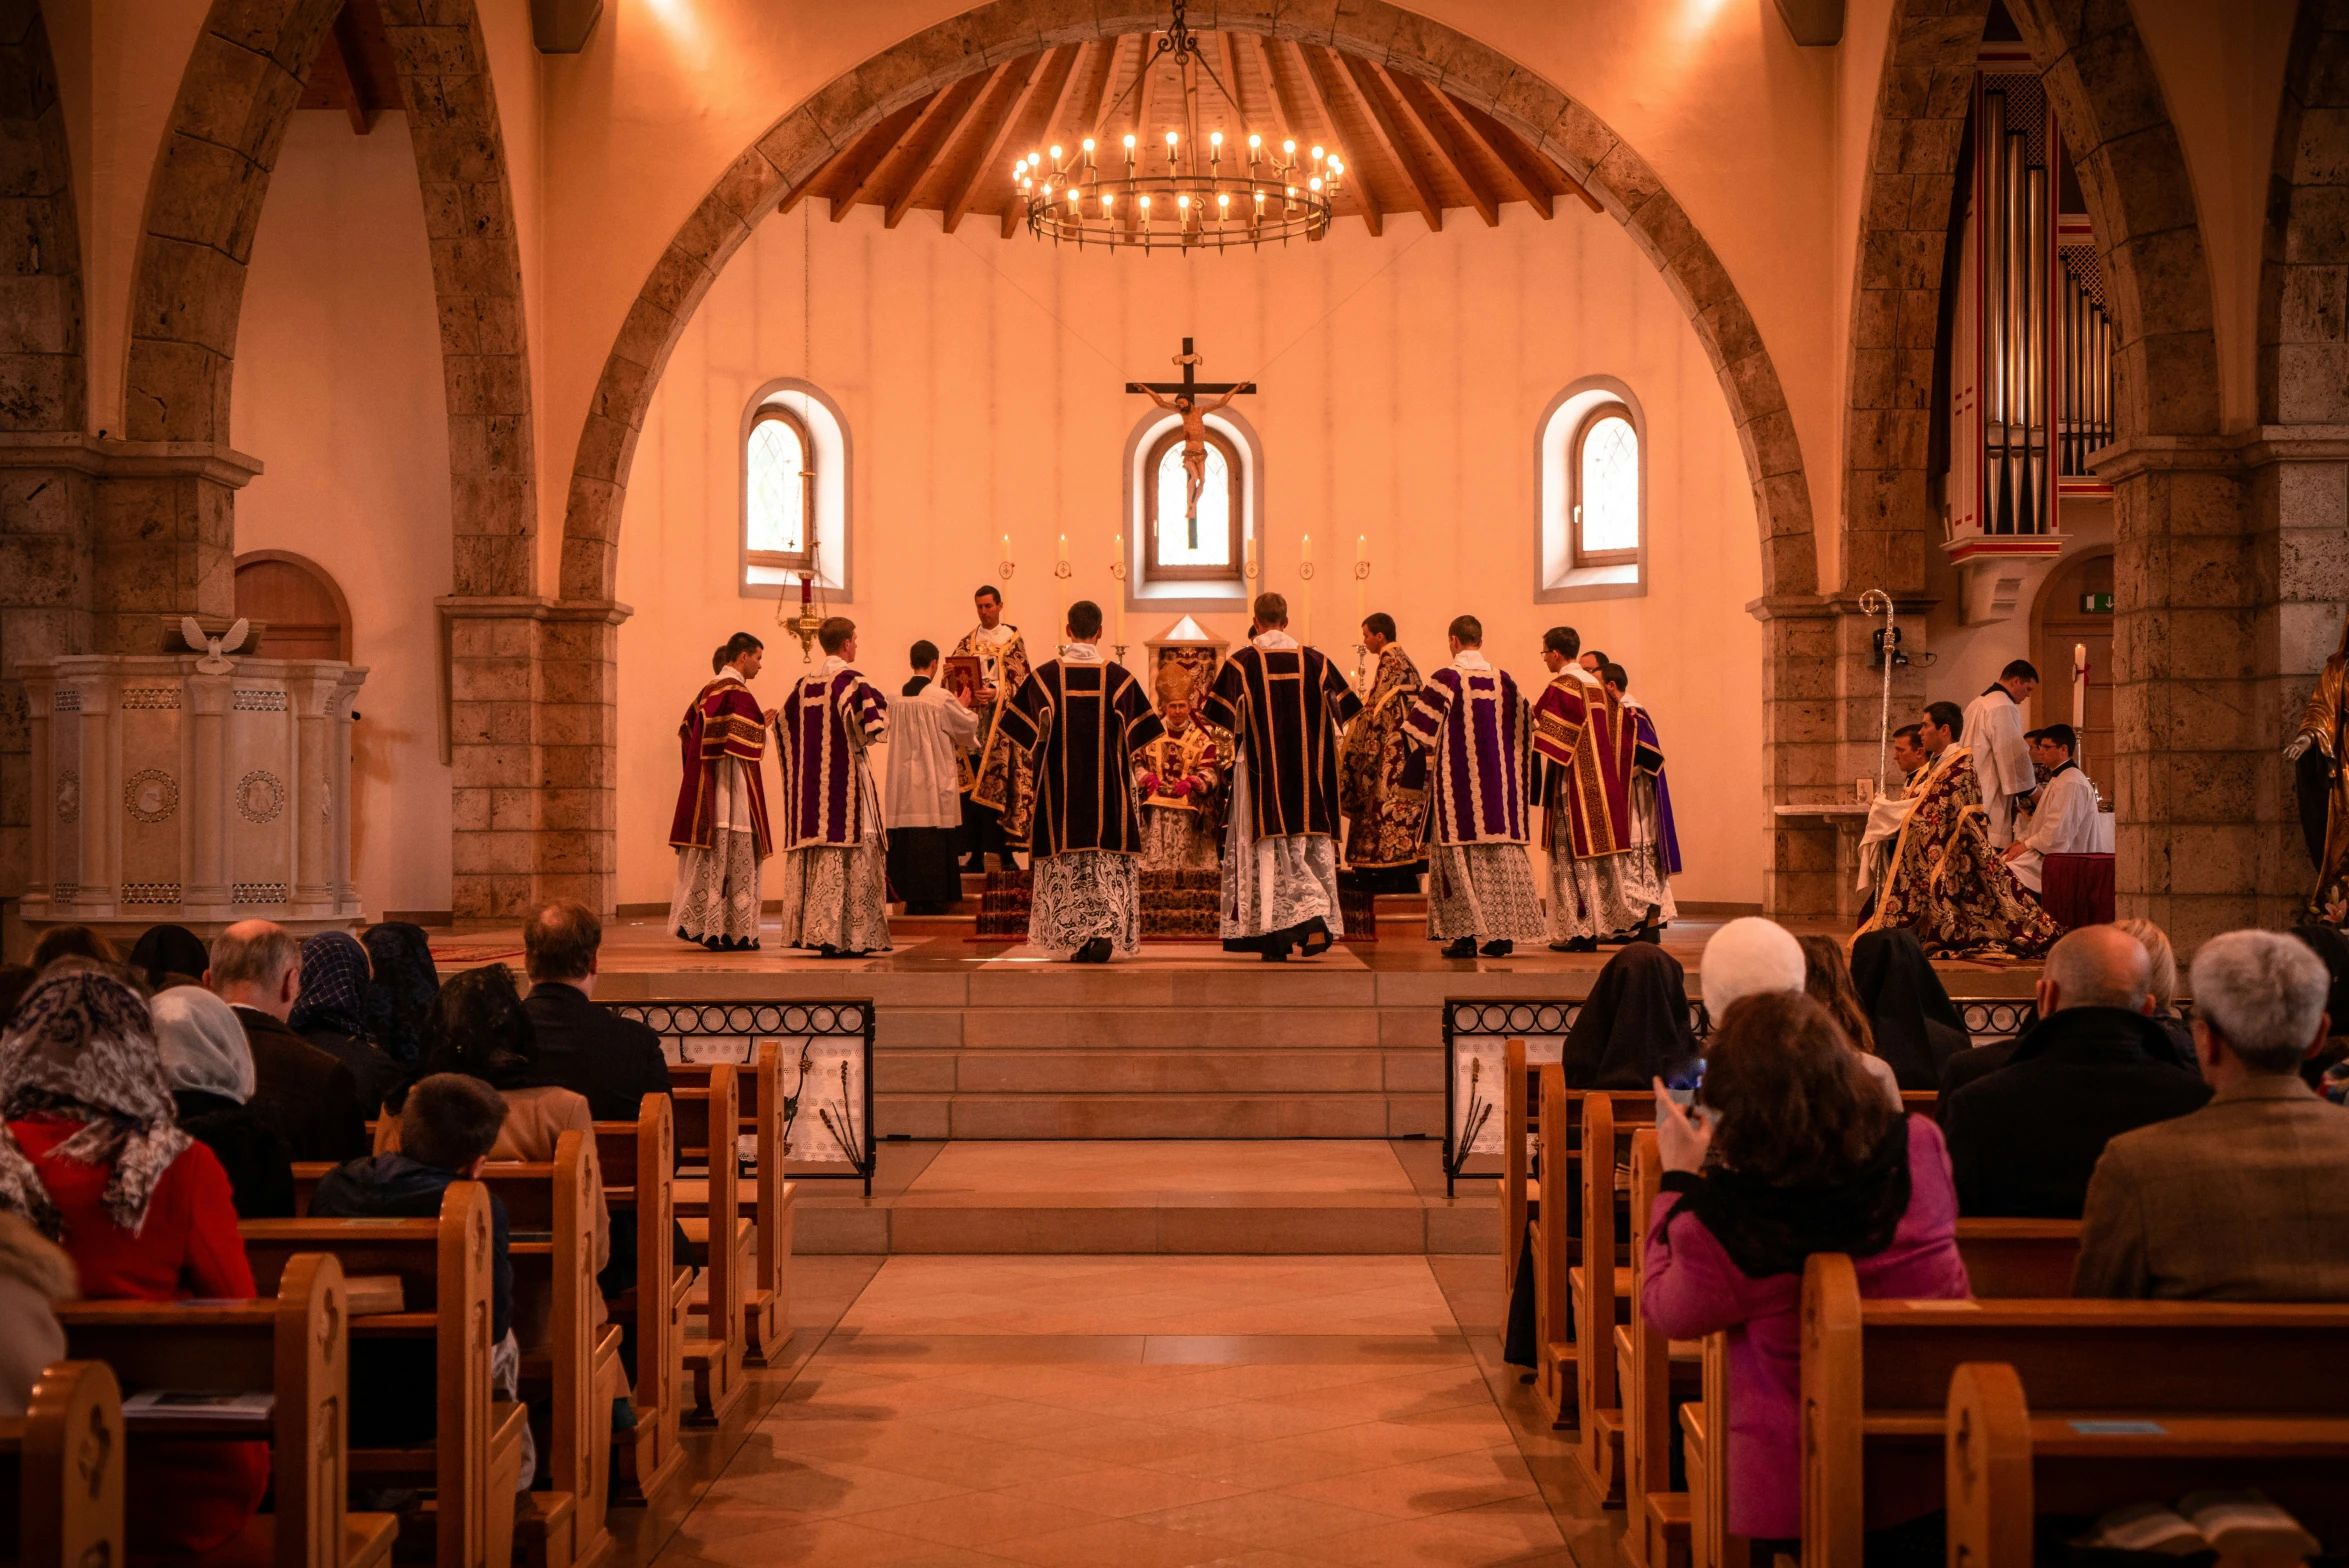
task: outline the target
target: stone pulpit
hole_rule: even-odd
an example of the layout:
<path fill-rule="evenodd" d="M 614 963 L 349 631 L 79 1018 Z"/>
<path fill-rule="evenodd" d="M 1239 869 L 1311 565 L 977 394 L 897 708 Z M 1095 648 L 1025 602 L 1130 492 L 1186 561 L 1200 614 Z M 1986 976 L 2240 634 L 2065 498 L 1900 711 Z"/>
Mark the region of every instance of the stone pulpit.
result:
<path fill-rule="evenodd" d="M 353 703 L 368 671 L 338 660 L 224 658 L 215 654 L 67 655 L 22 661 L 31 748 L 31 862 L 20 914 L 29 926 L 81 923 L 126 937 L 159 923 L 179 923 L 207 938 L 237 920 L 266 917 L 300 934 L 350 926 L 362 913 L 351 871 L 351 775 Z"/>

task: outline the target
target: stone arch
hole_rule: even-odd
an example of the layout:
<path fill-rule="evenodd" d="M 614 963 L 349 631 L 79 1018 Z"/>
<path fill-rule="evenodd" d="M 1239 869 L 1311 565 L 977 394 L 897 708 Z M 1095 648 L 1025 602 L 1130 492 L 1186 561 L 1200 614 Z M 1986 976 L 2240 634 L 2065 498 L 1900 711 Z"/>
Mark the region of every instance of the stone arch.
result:
<path fill-rule="evenodd" d="M 1646 161 L 1595 115 L 1536 75 L 1457 31 L 1383 0 L 1342 8 L 1330 23 L 1309 23 L 1277 0 L 1240 0 L 1215 12 L 1216 29 L 1268 34 L 1331 47 L 1435 83 L 1525 135 L 1561 164 L 1626 227 L 1683 305 L 1718 375 L 1740 437 L 1754 489 L 1765 595 L 1811 595 L 1818 585 L 1812 504 L 1800 447 L 1776 370 L 1752 316 L 1717 256 Z M 727 260 L 784 195 L 879 118 L 965 75 L 1038 48 L 1162 27 L 1155 11 L 1131 2 L 1099 6 L 1088 20 L 1040 28 L 1029 0 L 992 0 L 884 50 L 830 83 L 776 122 L 722 174 L 656 263 L 620 329 L 594 394 L 577 449 L 566 504 L 560 590 L 567 601 L 609 601 L 614 590 L 620 516 L 635 443 L 655 385 L 684 324 Z"/>
<path fill-rule="evenodd" d="M 2289 56 L 2267 204 L 2259 314 L 2258 417 L 2263 424 L 2349 424 L 2349 83 L 2339 66 L 2349 55 L 2349 21 L 2312 0 L 2302 0 Z"/>
<path fill-rule="evenodd" d="M 147 203 L 134 265 L 122 428 L 130 440 L 226 444 L 236 335 L 246 270 L 271 171 L 338 0 L 214 0 L 180 85 Z M 386 20 L 417 157 L 440 321 L 450 437 L 456 588 L 460 596 L 530 593 L 536 507 L 520 264 L 510 183 L 486 50 L 474 5 L 444 7 L 386 6 Z"/>

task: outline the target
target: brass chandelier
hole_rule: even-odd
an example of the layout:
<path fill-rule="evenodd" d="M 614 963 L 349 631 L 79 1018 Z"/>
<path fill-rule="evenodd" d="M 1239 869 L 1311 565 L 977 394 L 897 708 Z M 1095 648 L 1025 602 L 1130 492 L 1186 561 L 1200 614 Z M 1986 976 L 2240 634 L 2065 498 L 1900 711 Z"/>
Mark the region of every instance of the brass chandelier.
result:
<path fill-rule="evenodd" d="M 1015 199 L 1025 201 L 1028 227 L 1036 237 L 1129 250 L 1221 248 L 1300 238 L 1317 241 L 1327 232 L 1346 165 L 1336 151 L 1317 144 L 1302 152 L 1293 136 L 1272 147 L 1260 133 L 1247 132 L 1242 145 L 1227 148 L 1223 131 L 1210 132 L 1203 145 L 1197 131 L 1197 75 L 1203 73 L 1241 121 L 1245 116 L 1231 90 L 1221 81 L 1185 20 L 1186 0 L 1173 0 L 1170 29 L 1143 57 L 1135 81 L 1101 117 L 1101 124 L 1110 124 L 1163 56 L 1171 56 L 1182 74 L 1189 133 L 1166 131 L 1163 160 L 1131 133 L 1123 137 L 1121 175 L 1116 161 L 1103 168 L 1095 136 L 1087 136 L 1073 154 L 1060 145 L 1020 158 L 1013 168 Z"/>

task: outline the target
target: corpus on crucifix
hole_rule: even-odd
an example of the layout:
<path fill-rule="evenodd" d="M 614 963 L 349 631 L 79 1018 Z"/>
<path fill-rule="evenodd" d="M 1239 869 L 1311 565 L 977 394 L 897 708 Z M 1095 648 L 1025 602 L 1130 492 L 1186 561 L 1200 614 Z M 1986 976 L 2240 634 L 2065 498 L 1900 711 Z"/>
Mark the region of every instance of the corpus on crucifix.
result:
<path fill-rule="evenodd" d="M 1181 382 L 1126 383 L 1126 392 L 1147 395 L 1157 406 L 1180 415 L 1183 440 L 1181 460 L 1187 477 L 1187 545 L 1193 550 L 1199 546 L 1197 507 L 1205 484 L 1207 455 L 1205 416 L 1229 404 L 1237 396 L 1256 392 L 1255 383 L 1203 383 L 1196 380 L 1196 370 L 1203 357 L 1195 352 L 1193 338 L 1182 338 L 1182 353 L 1172 361 L 1183 369 Z"/>

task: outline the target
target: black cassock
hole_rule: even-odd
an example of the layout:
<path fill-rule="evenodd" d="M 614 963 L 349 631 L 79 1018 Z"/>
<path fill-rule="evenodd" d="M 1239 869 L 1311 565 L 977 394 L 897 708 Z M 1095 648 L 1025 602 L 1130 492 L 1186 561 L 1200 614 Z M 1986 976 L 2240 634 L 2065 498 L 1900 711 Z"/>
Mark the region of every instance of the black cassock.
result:
<path fill-rule="evenodd" d="M 1250 644 L 1225 660 L 1203 706 L 1206 720 L 1233 733 L 1248 764 L 1254 838 L 1304 834 L 1336 835 L 1338 825 L 1338 729 L 1358 715 L 1362 704 L 1343 675 L 1327 657 L 1314 648 L 1266 650 Z"/>
<path fill-rule="evenodd" d="M 1132 752 L 1163 734 L 1162 724 L 1132 674 L 1115 662 L 1087 663 L 1053 659 L 1036 668 L 1014 694 L 999 721 L 1003 731 L 1033 757 L 1036 793 L 1032 846 L 1038 856 L 1088 850 L 1139 853 L 1142 843 L 1131 770 Z"/>

